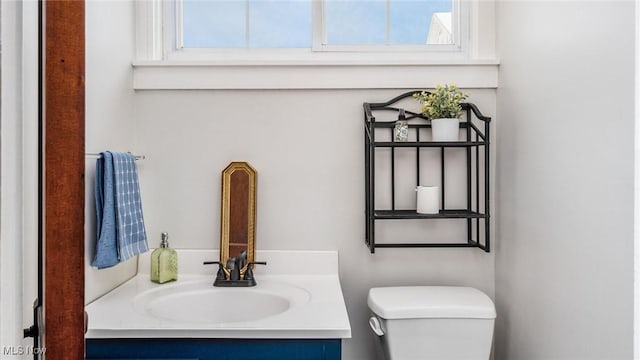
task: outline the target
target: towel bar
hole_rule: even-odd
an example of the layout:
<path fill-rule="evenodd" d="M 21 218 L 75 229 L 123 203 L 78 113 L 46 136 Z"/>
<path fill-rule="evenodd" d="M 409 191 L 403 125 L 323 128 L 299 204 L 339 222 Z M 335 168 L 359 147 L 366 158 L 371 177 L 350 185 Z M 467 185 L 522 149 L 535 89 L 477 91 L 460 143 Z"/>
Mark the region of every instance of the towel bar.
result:
<path fill-rule="evenodd" d="M 85 153 L 85 156 L 91 158 L 96 158 L 96 159 L 100 157 L 100 154 L 98 153 Z M 134 155 L 135 160 L 142 160 L 146 159 L 146 156 L 144 155 Z"/>

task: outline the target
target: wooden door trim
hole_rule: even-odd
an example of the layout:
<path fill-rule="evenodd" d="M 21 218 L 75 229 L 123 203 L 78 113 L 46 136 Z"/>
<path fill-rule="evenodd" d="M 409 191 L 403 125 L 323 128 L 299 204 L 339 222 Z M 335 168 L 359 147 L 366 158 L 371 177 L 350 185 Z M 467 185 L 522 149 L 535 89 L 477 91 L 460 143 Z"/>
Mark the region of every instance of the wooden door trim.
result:
<path fill-rule="evenodd" d="M 44 276 L 44 344 L 47 360 L 65 359 L 84 359 L 84 192 L 85 85 L 85 0 L 45 1 L 44 120 L 44 203 Z"/>

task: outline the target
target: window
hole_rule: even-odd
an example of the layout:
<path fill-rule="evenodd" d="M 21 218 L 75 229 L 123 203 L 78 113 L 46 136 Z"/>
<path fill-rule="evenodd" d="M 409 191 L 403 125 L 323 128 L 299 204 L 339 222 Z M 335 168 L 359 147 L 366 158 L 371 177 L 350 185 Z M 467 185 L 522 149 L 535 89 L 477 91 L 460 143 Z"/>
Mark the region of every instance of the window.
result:
<path fill-rule="evenodd" d="M 459 0 L 176 0 L 176 50 L 189 49 L 263 49 L 268 48 L 311 49 L 315 51 L 348 50 L 380 50 L 387 47 L 396 50 L 400 47 L 413 50 L 434 50 L 447 46 L 444 50 L 455 50 L 451 46 L 459 45 L 460 21 Z"/>
<path fill-rule="evenodd" d="M 453 5 L 453 0 L 403 0 L 369 1 L 327 0 L 325 4 L 325 36 L 327 45 L 407 45 L 448 44 L 452 43 L 451 25 Z M 439 37 L 434 34 L 448 31 L 448 36 Z"/>
<path fill-rule="evenodd" d="M 310 0 L 288 0 L 280 1 L 258 0 L 183 0 L 181 4 L 182 8 L 182 18 L 177 22 L 182 24 L 182 47 L 189 48 L 310 48 L 312 36 L 312 5 Z"/>
<path fill-rule="evenodd" d="M 136 57 L 133 63 L 133 88 L 138 89 L 375 89 L 422 88 L 452 82 L 462 87 L 493 88 L 497 83 L 497 63 L 494 50 L 494 19 L 495 9 L 493 0 L 136 0 Z"/>

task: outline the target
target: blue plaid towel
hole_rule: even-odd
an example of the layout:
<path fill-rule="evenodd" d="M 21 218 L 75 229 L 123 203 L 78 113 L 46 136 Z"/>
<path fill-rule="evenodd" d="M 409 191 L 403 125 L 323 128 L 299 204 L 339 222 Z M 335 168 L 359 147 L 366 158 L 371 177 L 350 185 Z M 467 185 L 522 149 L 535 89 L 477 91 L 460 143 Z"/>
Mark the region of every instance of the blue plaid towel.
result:
<path fill-rule="evenodd" d="M 95 258 L 91 265 L 100 269 L 111 267 L 132 257 L 148 251 L 147 237 L 144 224 L 137 171 L 134 156 L 128 153 L 120 153 L 107 151 L 102 153 L 96 164 L 96 175 L 95 190 L 97 225 L 97 242 Z"/>

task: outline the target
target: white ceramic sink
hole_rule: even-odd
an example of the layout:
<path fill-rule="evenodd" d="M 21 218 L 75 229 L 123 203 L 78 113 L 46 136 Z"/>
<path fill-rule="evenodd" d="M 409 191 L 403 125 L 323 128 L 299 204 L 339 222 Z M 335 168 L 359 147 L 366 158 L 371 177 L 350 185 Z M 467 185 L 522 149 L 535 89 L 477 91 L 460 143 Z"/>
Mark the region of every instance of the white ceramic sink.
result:
<path fill-rule="evenodd" d="M 338 254 L 334 251 L 298 251 L 260 250 L 256 252 L 256 258 L 269 264 L 255 269 L 254 273 L 257 283 L 256 287 L 240 288 L 214 287 L 215 269 L 209 266 L 202 266 L 203 262 L 221 258 L 218 250 L 202 249 L 177 249 L 180 273 L 177 281 L 164 284 L 157 284 L 150 281 L 150 251 L 139 257 L 138 274 L 123 284 L 86 306 L 89 328 L 85 336 L 89 338 L 190 338 L 285 339 L 326 339 L 349 338 L 351 334 L 348 316 L 338 276 Z"/>
<path fill-rule="evenodd" d="M 270 281 L 261 281 L 257 286 L 248 288 L 238 288 L 212 287 L 211 280 L 207 279 L 182 283 L 166 284 L 146 291 L 138 295 L 134 300 L 134 307 L 139 313 L 163 319 L 182 322 L 217 324 L 255 321 L 283 313 L 301 304 L 308 302 L 311 294 L 301 288 L 288 284 Z"/>

